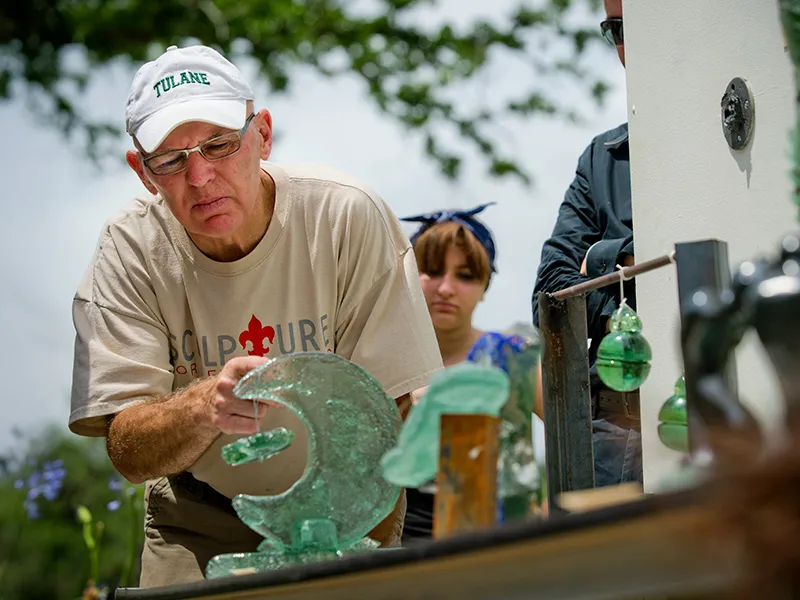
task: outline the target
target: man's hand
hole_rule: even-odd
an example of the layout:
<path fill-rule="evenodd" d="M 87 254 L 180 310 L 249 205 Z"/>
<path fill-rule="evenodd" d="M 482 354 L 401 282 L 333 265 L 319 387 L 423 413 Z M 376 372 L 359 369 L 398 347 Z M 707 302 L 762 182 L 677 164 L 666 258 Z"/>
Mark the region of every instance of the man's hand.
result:
<path fill-rule="evenodd" d="M 245 435 L 254 434 L 270 403 L 238 399 L 233 394 L 233 388 L 246 373 L 265 362 L 265 358 L 249 356 L 233 358 L 225 364 L 218 375 L 198 380 L 186 387 L 164 396 L 126 408 L 109 420 L 106 436 L 108 453 L 113 464 L 124 477 L 134 483 L 182 472 L 190 468 L 222 433 Z"/>
<path fill-rule="evenodd" d="M 622 266 L 627 267 L 633 266 L 635 264 L 635 260 L 634 256 L 625 254 L 622 262 Z"/>
<path fill-rule="evenodd" d="M 266 362 L 265 358 L 253 356 L 231 358 L 216 377 L 215 383 L 210 404 L 210 416 L 211 424 L 225 434 L 235 434 L 246 435 L 256 433 L 259 425 L 268 407 L 268 403 L 260 401 L 255 402 L 238 398 L 233 394 L 233 389 L 242 377 L 253 369 Z"/>

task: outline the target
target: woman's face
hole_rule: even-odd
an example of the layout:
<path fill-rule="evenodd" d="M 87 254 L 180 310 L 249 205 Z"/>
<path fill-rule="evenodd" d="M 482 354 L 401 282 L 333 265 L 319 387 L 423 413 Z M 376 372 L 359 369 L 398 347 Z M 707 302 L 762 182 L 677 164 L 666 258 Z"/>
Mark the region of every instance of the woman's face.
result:
<path fill-rule="evenodd" d="M 442 273 L 421 273 L 420 278 L 423 291 L 434 327 L 438 331 L 447 331 L 471 325 L 472 315 L 477 305 L 483 298 L 485 290 L 484 283 L 473 274 L 468 265 L 463 250 L 454 245 L 447 248 Z"/>

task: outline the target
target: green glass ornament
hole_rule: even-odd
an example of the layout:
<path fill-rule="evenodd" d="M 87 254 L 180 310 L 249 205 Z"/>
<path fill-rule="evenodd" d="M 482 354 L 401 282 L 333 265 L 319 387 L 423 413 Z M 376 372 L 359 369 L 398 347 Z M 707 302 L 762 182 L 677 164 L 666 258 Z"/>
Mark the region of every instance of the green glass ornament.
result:
<path fill-rule="evenodd" d="M 689 452 L 687 416 L 685 384 L 685 380 L 682 375 L 675 383 L 673 395 L 665 401 L 660 410 L 658 417 L 659 421 L 658 432 L 659 438 L 666 447 L 679 452 Z"/>
<path fill-rule="evenodd" d="M 652 353 L 648 342 L 641 333 L 642 323 L 640 318 L 633 309 L 623 303 L 611 318 L 610 331 L 603 339 L 598 348 L 596 366 L 599 377 L 608 388 L 622 392 L 637 390 L 649 375 Z"/>

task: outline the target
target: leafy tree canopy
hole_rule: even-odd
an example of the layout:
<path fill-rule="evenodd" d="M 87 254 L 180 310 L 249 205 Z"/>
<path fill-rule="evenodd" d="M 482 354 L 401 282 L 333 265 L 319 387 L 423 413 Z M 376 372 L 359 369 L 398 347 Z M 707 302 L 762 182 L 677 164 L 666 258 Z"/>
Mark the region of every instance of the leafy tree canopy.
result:
<path fill-rule="evenodd" d="M 574 108 L 547 88 L 553 77 L 565 74 L 600 102 L 608 88 L 604 80 L 582 70 L 580 58 L 590 42 L 600 40 L 595 24 L 587 29 L 575 13 L 599 10 L 599 0 L 540 0 L 535 5 L 525 1 L 497 23 L 476 22 L 464 28 L 442 23 L 428 27 L 418 19 L 419 8 L 435 3 L 431 0 L 374 0 L 368 5 L 348 0 L 24 0 L 0 5 L 0 98 L 7 99 L 19 90 L 45 102 L 42 114 L 65 134 L 84 133 L 89 156 L 95 159 L 102 153 L 97 142 L 119 133 L 115 127 L 94 117 L 81 104 L 81 94 L 99 66 L 122 60 L 133 70 L 140 62 L 153 58 L 168 45 L 197 41 L 219 48 L 229 58 L 251 57 L 274 93 L 289 89 L 294 65 L 306 65 L 327 76 L 354 74 L 363 81 L 369 98 L 390 117 L 424 136 L 425 150 L 447 177 L 458 178 L 464 146 L 443 141 L 454 133 L 480 151 L 492 176 L 515 176 L 527 182 L 530 176 L 520 161 L 504 155 L 490 133 L 490 125 L 502 116 L 542 114 L 575 119 Z M 510 51 L 531 69 L 521 72 L 518 97 L 467 109 L 459 101 L 458 86 L 479 74 L 495 50 Z M 79 49 L 84 61 L 65 60 L 66 53 Z M 559 51 L 543 50 L 545 43 Z"/>

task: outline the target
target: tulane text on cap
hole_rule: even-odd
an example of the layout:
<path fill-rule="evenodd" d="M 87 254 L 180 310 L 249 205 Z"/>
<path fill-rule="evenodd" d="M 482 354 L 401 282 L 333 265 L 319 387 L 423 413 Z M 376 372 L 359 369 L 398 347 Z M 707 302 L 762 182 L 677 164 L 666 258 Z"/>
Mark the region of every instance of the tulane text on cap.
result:
<path fill-rule="evenodd" d="M 157 81 L 153 87 L 156 92 L 156 97 L 161 97 L 162 92 L 166 93 L 182 85 L 195 83 L 205 85 L 210 85 L 207 74 L 202 72 L 184 71 L 174 75 L 170 75 Z"/>

